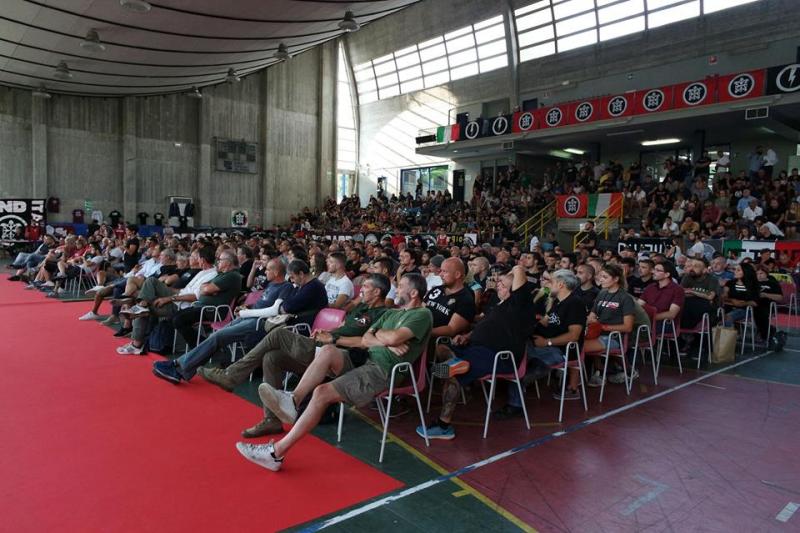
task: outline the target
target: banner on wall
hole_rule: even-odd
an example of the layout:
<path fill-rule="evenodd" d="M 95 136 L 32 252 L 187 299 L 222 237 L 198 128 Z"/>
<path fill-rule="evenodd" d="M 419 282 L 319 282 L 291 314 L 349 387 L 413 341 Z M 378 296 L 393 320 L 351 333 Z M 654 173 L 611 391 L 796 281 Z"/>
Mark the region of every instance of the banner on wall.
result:
<path fill-rule="evenodd" d="M 584 194 L 562 195 L 557 195 L 557 216 L 560 218 L 591 218 L 604 215 L 610 218 L 615 218 L 622 215 L 623 203 L 623 198 L 622 193 L 602 193 L 598 194 Z"/>
<path fill-rule="evenodd" d="M 4 241 L 21 242 L 26 240 L 24 235 L 26 226 L 38 226 L 43 227 L 46 223 L 46 199 L 5 199 L 0 201 L 0 241 Z"/>
<path fill-rule="evenodd" d="M 666 238 L 633 238 L 618 242 L 618 253 L 627 247 L 633 247 L 637 253 L 643 252 L 658 253 L 665 253 L 667 249 L 672 243 L 672 239 Z"/>
<path fill-rule="evenodd" d="M 744 72 L 722 76 L 718 79 L 718 98 L 719 102 L 728 102 L 758 97 L 763 96 L 764 92 L 765 72 L 763 69 L 754 71 Z"/>
<path fill-rule="evenodd" d="M 673 85 L 659 88 L 636 91 L 634 101 L 634 114 L 646 114 L 660 112 L 669 110 L 673 108 L 673 100 L 674 90 Z"/>
<path fill-rule="evenodd" d="M 800 241 L 767 241 L 745 240 L 725 240 L 723 243 L 723 252 L 726 256 L 731 252 L 735 253 L 739 259 L 746 257 L 753 259 L 759 256 L 760 252 L 765 249 L 774 250 L 773 255 L 783 253 L 788 253 L 793 266 L 800 262 Z"/>
<path fill-rule="evenodd" d="M 766 95 L 778 94 L 793 93 L 800 90 L 800 63 L 789 64 L 771 67 L 766 70 Z"/>

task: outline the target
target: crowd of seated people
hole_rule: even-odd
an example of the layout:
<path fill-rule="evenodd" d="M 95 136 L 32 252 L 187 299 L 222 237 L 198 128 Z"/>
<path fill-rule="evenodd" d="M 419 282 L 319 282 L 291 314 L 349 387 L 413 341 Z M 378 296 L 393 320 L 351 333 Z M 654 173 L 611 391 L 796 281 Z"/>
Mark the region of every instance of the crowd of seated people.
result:
<path fill-rule="evenodd" d="M 739 325 L 751 309 L 761 341 L 778 350 L 786 339 L 770 323 L 770 303 L 784 303 L 785 295 L 775 275 L 791 269 L 790 257 L 767 250 L 754 259 L 711 253 L 702 242 L 719 224 L 696 210 L 709 203 L 737 225 L 752 224 L 754 233 L 775 226 L 788 238 L 791 221 L 784 211 L 798 181 L 781 173 L 774 180 L 763 165 L 741 180 L 718 171 L 713 193 L 703 194 L 703 164 L 695 165 L 697 179 L 651 186 L 640 172 L 617 165 L 567 166 L 537 182 L 512 172 L 500 179 L 500 189 L 479 183 L 472 203 L 459 205 L 447 194 L 373 198 L 365 209 L 353 198 L 303 212 L 290 227 L 274 232 L 179 238 L 173 235 L 141 238 L 133 226 L 121 237 L 104 225 L 88 238 L 67 237 L 60 242 L 48 236 L 31 254 L 21 254 L 13 261 L 14 277 L 34 288 L 53 291 L 59 280 L 82 274 L 94 280 L 92 307 L 79 320 L 100 320 L 102 302 L 111 297 L 112 313 L 105 321 L 124 342 L 116 351 L 121 355 L 144 355 L 153 336 L 163 330 L 175 332 L 185 350 L 177 358 L 153 363 L 154 376 L 184 387 L 196 375 L 230 392 L 260 368 L 264 379 L 259 389 L 265 416 L 241 433 L 247 439 L 283 433 L 283 423 L 294 426 L 281 440 L 265 445 L 238 443 L 243 456 L 269 469 L 280 470 L 284 455 L 340 401 L 362 407 L 387 388 L 393 364 L 416 360 L 428 348 L 432 374 L 441 379 L 442 407 L 437 419 L 416 431 L 435 439 L 454 439 L 453 414 L 464 389 L 491 371 L 495 352 L 510 350 L 518 363 L 527 357 L 528 381 L 546 375 L 567 356 L 567 347 L 576 343 L 584 354 L 589 387 L 629 384 L 639 377 L 637 369 L 604 356 L 611 351 L 624 354 L 639 326 L 673 320 L 682 332 L 677 356 L 696 360 L 703 353 L 695 330 L 703 321 Z M 579 249 L 569 252 L 547 239 L 521 247 L 512 228 L 520 219 L 520 209 L 540 204 L 572 182 L 573 190 L 614 191 L 620 174 L 629 186 L 655 198 L 647 216 L 664 209 L 663 220 L 650 221 L 673 237 L 675 224 L 689 238 L 689 247 L 679 238 L 663 253 L 639 252 L 631 246 L 602 250 L 591 226 Z M 396 232 L 407 227 L 408 209 L 421 214 L 430 229 L 444 232 L 435 244 Z M 325 307 L 343 314 L 340 326 L 305 332 L 290 326 L 310 324 Z M 323 232 L 347 226 L 358 231 L 387 232 L 378 240 L 328 240 Z M 570 366 L 564 386 L 552 394 L 558 400 L 581 400 L 580 373 Z M 500 420 L 522 416 L 523 398 L 511 387 L 505 405 L 493 414 Z M 447 231 L 479 230 L 481 245 L 449 245 Z M 300 378 L 292 393 L 283 389 L 287 372 Z M 502 360 L 498 372 L 509 372 L 510 361 Z"/>

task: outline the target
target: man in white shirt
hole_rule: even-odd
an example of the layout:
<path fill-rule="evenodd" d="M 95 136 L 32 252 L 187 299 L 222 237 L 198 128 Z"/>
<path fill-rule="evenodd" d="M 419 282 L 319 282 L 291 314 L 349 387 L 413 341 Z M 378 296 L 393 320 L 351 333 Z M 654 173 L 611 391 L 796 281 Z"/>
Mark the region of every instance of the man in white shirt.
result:
<path fill-rule="evenodd" d="M 758 201 L 755 199 L 751 199 L 749 202 L 748 207 L 745 208 L 742 214 L 742 218 L 747 220 L 752 223 L 755 219 L 755 218 L 763 215 L 763 209 L 758 205 Z"/>
<path fill-rule="evenodd" d="M 340 252 L 334 252 L 329 255 L 326 261 L 328 276 L 320 277 L 320 281 L 324 283 L 328 299 L 328 306 L 335 308 L 344 308 L 353 297 L 354 293 L 354 287 L 351 280 L 346 276 L 346 256 Z"/>
<path fill-rule="evenodd" d="M 773 172 L 773 168 L 778 162 L 778 157 L 775 151 L 770 147 L 768 147 L 765 154 L 763 158 L 763 168 L 765 172 L 767 178 L 772 178 Z"/>
<path fill-rule="evenodd" d="M 441 255 L 436 255 L 430 258 L 428 269 L 425 279 L 426 279 L 427 287 L 428 291 L 435 287 L 443 285 L 443 281 L 439 274 L 443 262 L 445 258 Z"/>

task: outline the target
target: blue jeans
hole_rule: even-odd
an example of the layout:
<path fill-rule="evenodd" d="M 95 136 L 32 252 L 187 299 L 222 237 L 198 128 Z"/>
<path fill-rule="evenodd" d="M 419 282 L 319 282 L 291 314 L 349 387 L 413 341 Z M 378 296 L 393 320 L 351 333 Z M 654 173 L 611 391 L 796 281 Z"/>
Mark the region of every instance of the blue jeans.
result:
<path fill-rule="evenodd" d="M 531 360 L 535 360 L 546 366 L 551 366 L 556 364 L 563 363 L 564 357 L 560 347 L 551 346 L 539 347 L 534 347 L 532 343 L 528 342 L 527 347 L 527 352 L 529 360 L 529 364 L 528 369 L 531 370 Z M 522 404 L 516 383 L 508 382 L 508 405 L 521 408 Z"/>
<path fill-rule="evenodd" d="M 743 320 L 745 319 L 747 311 L 746 308 L 735 308 L 725 313 L 725 327 L 732 327 L 736 321 Z"/>
<path fill-rule="evenodd" d="M 195 347 L 177 359 L 179 373 L 188 381 L 196 374 L 196 369 L 204 364 L 218 351 L 235 342 L 243 342 L 246 347 L 255 346 L 266 334 L 263 327 L 256 331 L 257 318 L 237 318 L 223 328 L 215 332 Z"/>

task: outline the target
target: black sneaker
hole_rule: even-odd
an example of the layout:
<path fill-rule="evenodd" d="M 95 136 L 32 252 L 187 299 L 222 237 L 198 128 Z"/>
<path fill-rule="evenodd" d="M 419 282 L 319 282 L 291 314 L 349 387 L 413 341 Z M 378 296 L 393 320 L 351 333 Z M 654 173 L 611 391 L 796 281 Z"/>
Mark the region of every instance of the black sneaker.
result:
<path fill-rule="evenodd" d="M 167 360 L 165 361 L 157 361 L 153 363 L 153 374 L 158 377 L 176 385 L 185 379 L 179 373 L 174 361 Z"/>
<path fill-rule="evenodd" d="M 16 275 L 15 275 L 8 277 L 8 281 L 19 281 L 21 280 L 20 276 Z"/>
<path fill-rule="evenodd" d="M 120 329 L 112 336 L 117 337 L 123 337 L 128 335 L 132 332 L 132 328 L 130 328 L 120 327 Z"/>
<path fill-rule="evenodd" d="M 514 406 L 506 404 L 501 408 L 493 413 L 493 417 L 497 420 L 506 420 L 523 416 L 523 411 L 521 407 Z"/>

